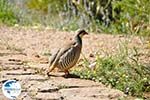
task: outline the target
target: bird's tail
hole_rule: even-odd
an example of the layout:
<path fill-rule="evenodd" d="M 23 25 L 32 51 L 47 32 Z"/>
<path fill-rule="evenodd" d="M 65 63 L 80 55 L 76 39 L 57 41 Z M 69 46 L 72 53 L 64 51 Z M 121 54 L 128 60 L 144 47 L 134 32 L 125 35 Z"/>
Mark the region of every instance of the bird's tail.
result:
<path fill-rule="evenodd" d="M 49 71 L 49 73 L 53 71 L 55 67 L 52 63 L 52 65 L 49 65 L 48 73 Z"/>

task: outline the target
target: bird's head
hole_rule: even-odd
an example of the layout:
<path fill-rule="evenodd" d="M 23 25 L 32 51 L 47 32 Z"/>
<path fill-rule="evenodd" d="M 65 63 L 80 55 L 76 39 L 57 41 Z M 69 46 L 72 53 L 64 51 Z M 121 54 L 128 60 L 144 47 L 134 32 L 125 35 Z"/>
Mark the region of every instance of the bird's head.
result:
<path fill-rule="evenodd" d="M 88 34 L 85 30 L 81 29 L 83 30 L 78 30 L 78 34 L 77 34 L 81 39 L 84 35 L 88 35 Z"/>

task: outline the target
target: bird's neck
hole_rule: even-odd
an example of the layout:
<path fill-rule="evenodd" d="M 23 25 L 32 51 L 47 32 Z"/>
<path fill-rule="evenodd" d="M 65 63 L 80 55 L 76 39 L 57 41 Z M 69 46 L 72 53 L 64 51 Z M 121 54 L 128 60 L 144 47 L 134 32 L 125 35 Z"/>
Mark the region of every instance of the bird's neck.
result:
<path fill-rule="evenodd" d="M 78 34 L 75 38 L 75 40 L 78 44 L 82 45 L 82 40 L 80 36 Z"/>

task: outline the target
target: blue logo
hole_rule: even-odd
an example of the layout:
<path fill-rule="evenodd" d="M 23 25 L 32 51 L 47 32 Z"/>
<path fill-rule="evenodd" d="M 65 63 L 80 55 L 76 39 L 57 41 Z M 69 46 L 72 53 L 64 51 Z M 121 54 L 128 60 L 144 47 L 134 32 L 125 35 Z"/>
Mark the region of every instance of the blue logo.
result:
<path fill-rule="evenodd" d="M 5 96 L 10 99 L 15 99 L 20 95 L 21 91 L 21 87 L 20 83 L 15 80 L 9 80 L 5 82 L 2 87 L 2 91 Z"/>

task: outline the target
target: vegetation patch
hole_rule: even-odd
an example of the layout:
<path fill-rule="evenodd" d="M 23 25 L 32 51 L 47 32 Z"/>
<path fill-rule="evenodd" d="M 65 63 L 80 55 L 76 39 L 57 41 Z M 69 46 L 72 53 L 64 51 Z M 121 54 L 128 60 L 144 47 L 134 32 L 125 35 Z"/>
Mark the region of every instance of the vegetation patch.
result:
<path fill-rule="evenodd" d="M 14 12 L 14 10 L 11 4 L 8 3 L 8 0 L 0 0 L 0 23 L 3 24 L 9 25 L 13 25 L 17 23 L 17 17 Z"/>
<path fill-rule="evenodd" d="M 139 54 L 137 50 L 135 48 L 131 50 L 123 48 L 124 49 L 120 49 L 120 51 L 118 54 L 114 55 L 108 55 L 104 57 L 102 57 L 99 55 L 97 55 L 96 60 L 96 65 L 94 69 L 94 71 L 86 67 L 89 66 L 89 62 L 86 60 L 84 60 L 83 67 L 79 68 L 77 68 L 71 72 L 73 73 L 80 76 L 81 78 L 88 79 L 100 82 L 108 86 L 111 86 L 115 88 L 120 90 L 129 95 L 135 96 L 144 97 L 144 92 L 150 92 L 150 79 L 149 74 L 150 76 L 150 70 L 149 68 L 150 66 L 142 64 L 139 61 Z"/>
<path fill-rule="evenodd" d="M 12 3 L 11 0 L 1 0 L 0 3 L 0 22 L 6 24 L 10 25 L 14 25 L 16 24 L 28 26 L 32 25 L 37 26 L 48 26 L 53 28 L 57 28 L 57 29 L 70 31 L 71 30 L 76 30 L 79 28 L 85 28 L 90 31 L 92 32 L 96 32 L 98 33 L 103 32 L 111 34 L 130 34 L 146 36 L 150 36 L 150 32 L 149 34 L 150 28 L 150 1 L 148 0 L 65 0 L 61 1 L 51 0 L 26 0 L 24 1 L 16 0 Z"/>

